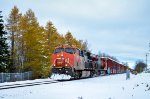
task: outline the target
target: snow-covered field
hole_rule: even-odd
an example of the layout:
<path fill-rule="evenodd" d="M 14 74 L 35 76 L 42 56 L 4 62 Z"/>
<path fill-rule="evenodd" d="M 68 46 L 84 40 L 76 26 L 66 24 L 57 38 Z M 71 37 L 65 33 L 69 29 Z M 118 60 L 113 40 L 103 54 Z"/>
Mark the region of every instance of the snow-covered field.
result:
<path fill-rule="evenodd" d="M 66 82 L 57 83 L 44 85 L 40 85 L 27 87 L 18 88 L 10 89 L 0 90 L 0 99 L 150 99 L 150 73 L 143 73 L 141 74 L 135 75 L 131 75 L 131 76 L 130 80 L 126 80 L 125 74 L 120 74 L 116 75 L 106 76 L 92 78 L 79 80 Z M 50 79 L 46 79 L 44 80 L 48 80 Z M 0 85 L 4 85 L 2 84 L 0 84 Z"/>

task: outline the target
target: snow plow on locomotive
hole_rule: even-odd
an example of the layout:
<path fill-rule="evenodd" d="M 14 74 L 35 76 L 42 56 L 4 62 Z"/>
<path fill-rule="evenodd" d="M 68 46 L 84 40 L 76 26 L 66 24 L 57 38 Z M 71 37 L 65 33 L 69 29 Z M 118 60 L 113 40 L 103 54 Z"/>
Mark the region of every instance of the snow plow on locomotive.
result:
<path fill-rule="evenodd" d="M 50 77 L 54 78 L 56 74 L 57 75 L 61 75 L 61 74 L 69 76 L 69 79 L 74 78 L 72 79 L 76 79 L 86 77 L 93 77 L 94 75 L 97 76 L 101 74 L 114 73 L 120 73 L 124 71 L 125 69 L 124 70 L 120 68 L 126 67 L 122 65 L 109 58 L 105 57 L 101 57 L 97 55 L 95 55 L 88 51 L 83 51 L 73 46 L 63 45 L 61 46 L 56 47 L 52 56 L 52 76 Z M 112 70 L 116 71 L 118 72 L 112 72 Z"/>

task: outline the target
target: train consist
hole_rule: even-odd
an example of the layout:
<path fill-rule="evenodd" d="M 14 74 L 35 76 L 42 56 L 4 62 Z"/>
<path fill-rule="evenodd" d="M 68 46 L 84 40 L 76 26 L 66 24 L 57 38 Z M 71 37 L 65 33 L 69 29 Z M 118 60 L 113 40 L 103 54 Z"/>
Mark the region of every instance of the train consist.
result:
<path fill-rule="evenodd" d="M 76 78 L 74 79 L 85 77 L 93 77 L 94 75 L 107 74 L 111 74 L 122 73 L 126 71 L 127 67 L 122 64 L 121 64 L 113 59 L 108 57 L 103 57 L 96 55 L 93 54 L 88 51 L 83 51 L 78 48 L 73 46 L 63 45 L 61 46 L 56 47 L 54 52 L 52 56 L 52 74 L 63 74 L 68 75 L 72 78 Z"/>

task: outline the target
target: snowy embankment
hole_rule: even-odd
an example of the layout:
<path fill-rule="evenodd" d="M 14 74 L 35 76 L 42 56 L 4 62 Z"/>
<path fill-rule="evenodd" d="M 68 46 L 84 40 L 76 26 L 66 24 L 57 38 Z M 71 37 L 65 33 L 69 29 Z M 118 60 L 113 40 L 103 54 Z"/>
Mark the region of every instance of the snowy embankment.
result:
<path fill-rule="evenodd" d="M 130 80 L 126 80 L 125 74 L 120 74 L 116 75 L 106 76 L 92 78 L 79 80 L 66 82 L 62 82 L 53 84 L 43 85 L 28 87 L 12 89 L 0 90 L 0 99 L 150 99 L 150 73 L 141 73 L 143 74 L 135 75 L 131 75 L 131 76 Z"/>

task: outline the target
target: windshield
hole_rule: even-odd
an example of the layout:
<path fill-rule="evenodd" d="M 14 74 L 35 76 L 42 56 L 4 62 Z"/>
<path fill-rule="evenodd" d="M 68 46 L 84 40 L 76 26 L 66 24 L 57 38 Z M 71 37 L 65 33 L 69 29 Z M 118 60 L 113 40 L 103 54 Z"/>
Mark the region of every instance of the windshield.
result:
<path fill-rule="evenodd" d="M 64 50 L 64 48 L 57 48 L 54 53 L 57 53 L 65 51 Z"/>
<path fill-rule="evenodd" d="M 66 47 L 65 52 L 72 54 L 76 53 L 75 52 L 74 48 L 67 48 Z"/>

